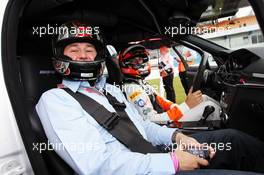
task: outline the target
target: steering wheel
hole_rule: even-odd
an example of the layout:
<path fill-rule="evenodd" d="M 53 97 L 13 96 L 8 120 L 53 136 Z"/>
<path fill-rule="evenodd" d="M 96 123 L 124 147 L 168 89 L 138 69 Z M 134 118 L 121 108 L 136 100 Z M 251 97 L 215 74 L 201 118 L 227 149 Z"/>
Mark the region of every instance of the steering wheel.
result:
<path fill-rule="evenodd" d="M 203 52 L 201 61 L 199 66 L 198 71 L 193 80 L 193 92 L 194 92 L 200 89 L 201 87 L 202 82 L 206 79 L 205 71 L 206 69 L 206 65 L 208 61 L 209 55 L 208 53 L 204 52 Z"/>

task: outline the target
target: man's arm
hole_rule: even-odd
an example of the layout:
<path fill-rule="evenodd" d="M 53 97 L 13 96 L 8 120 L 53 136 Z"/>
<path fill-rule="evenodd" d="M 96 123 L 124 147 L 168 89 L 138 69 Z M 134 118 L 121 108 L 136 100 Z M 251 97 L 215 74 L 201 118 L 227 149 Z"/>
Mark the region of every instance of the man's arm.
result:
<path fill-rule="evenodd" d="M 178 121 L 186 112 L 190 110 L 190 109 L 186 103 L 184 102 L 179 105 L 168 100 L 163 97 L 156 95 L 156 101 L 164 110 L 170 119 L 170 120 L 174 121 Z"/>
<path fill-rule="evenodd" d="M 131 152 L 102 128 L 92 117 L 83 110 L 79 103 L 64 91 L 58 89 L 54 89 L 43 95 L 36 107 L 38 114 L 40 118 L 46 134 L 51 144 L 55 145 L 55 151 L 79 174 L 121 174 L 119 175 L 128 174 L 174 174 L 174 168 L 169 154 L 149 154 L 145 155 L 139 153 Z M 64 147 L 58 146 L 63 144 Z"/>

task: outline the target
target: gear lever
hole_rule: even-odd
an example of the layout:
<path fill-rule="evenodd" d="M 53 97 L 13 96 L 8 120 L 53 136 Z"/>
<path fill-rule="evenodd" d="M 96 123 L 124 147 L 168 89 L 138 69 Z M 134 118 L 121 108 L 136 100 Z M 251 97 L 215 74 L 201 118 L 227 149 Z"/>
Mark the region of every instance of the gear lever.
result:
<path fill-rule="evenodd" d="M 202 118 L 198 121 L 202 124 L 204 124 L 206 120 L 209 116 L 211 114 L 215 111 L 215 107 L 210 105 L 207 105 L 204 110 L 203 115 L 202 113 Z"/>

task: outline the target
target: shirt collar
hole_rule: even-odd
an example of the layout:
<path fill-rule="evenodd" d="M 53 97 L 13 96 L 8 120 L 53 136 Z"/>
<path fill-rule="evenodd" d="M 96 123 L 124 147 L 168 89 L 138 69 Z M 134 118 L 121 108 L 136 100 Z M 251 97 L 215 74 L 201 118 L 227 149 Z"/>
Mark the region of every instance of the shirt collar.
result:
<path fill-rule="evenodd" d="M 78 81 L 75 80 L 63 79 L 62 84 L 72 90 L 73 92 L 77 92 L 78 91 L 80 87 L 91 87 L 90 83 L 87 81 L 83 81 L 79 80 L 81 81 L 76 80 Z M 105 87 L 106 83 L 106 78 L 105 76 L 101 76 L 101 77 L 97 79 L 95 86 L 95 88 L 99 90 L 100 91 Z"/>

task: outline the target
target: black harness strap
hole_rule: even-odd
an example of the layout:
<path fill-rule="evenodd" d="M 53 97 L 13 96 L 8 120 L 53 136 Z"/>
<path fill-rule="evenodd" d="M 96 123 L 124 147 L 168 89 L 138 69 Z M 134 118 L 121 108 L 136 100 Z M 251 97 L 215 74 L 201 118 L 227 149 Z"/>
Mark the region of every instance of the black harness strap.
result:
<path fill-rule="evenodd" d="M 145 154 L 150 153 L 157 153 L 161 152 L 152 145 L 152 144 L 145 140 L 137 129 L 134 124 L 130 119 L 125 111 L 126 106 L 124 103 L 120 103 L 116 98 L 107 93 L 106 96 L 110 104 L 113 106 L 117 113 L 113 113 L 108 111 L 105 107 L 97 102 L 93 99 L 83 94 L 78 92 L 74 93 L 69 89 L 63 89 L 68 93 L 74 98 L 78 101 L 85 111 L 90 114 L 93 118 L 113 136 L 122 143 L 133 152 L 137 152 Z"/>
<path fill-rule="evenodd" d="M 150 94 L 149 97 L 155 111 L 157 111 L 158 114 L 165 112 L 163 108 L 158 104 L 160 103 L 157 103 L 156 96 L 157 96 L 156 93 L 152 93 L 154 94 Z"/>

